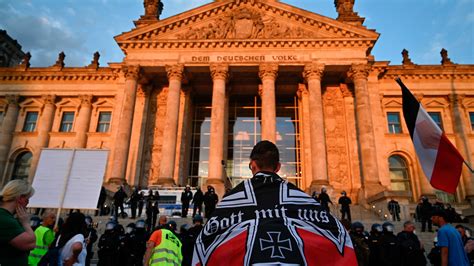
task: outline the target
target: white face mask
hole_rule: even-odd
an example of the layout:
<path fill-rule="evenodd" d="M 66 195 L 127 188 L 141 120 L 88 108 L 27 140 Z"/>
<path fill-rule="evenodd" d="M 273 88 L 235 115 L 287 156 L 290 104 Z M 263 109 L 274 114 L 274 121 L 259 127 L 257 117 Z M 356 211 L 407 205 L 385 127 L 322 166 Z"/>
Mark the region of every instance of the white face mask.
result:
<path fill-rule="evenodd" d="M 131 233 L 132 233 L 134 229 L 131 227 L 127 227 L 126 229 L 126 233 L 130 234 Z"/>

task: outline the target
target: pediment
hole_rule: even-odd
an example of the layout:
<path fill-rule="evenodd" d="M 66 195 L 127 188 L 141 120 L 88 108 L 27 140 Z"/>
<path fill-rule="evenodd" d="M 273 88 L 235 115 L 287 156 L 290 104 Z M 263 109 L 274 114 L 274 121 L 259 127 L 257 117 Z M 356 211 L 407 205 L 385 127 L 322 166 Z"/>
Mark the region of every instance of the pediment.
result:
<path fill-rule="evenodd" d="M 402 106 L 402 100 L 400 99 L 388 99 L 390 100 L 385 100 L 383 104 L 384 107 L 387 108 L 401 108 Z"/>
<path fill-rule="evenodd" d="M 380 34 L 361 26 L 354 26 L 276 1 L 238 0 L 225 0 L 211 3 L 175 16 L 156 22 L 150 25 L 139 27 L 115 37 L 122 49 L 127 48 L 126 44 L 135 43 L 142 48 L 150 47 L 145 43 L 158 42 L 203 42 L 248 41 L 284 40 L 306 41 L 315 40 L 328 40 L 332 39 L 340 41 L 363 40 L 370 41 L 372 47 Z"/>
<path fill-rule="evenodd" d="M 448 105 L 448 104 L 445 100 L 435 99 L 431 99 L 433 100 L 428 100 L 423 103 L 424 106 L 427 107 L 447 107 Z"/>

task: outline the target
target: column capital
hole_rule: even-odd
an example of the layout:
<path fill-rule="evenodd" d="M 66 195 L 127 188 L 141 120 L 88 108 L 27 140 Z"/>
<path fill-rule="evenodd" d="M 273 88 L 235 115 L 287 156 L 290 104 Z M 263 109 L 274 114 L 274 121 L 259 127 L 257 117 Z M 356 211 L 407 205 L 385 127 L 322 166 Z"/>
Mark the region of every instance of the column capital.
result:
<path fill-rule="evenodd" d="M 8 104 L 11 105 L 18 105 L 20 96 L 15 94 L 7 94 L 5 97 L 7 101 Z"/>
<path fill-rule="evenodd" d="M 54 104 L 56 99 L 56 95 L 49 94 L 47 95 L 42 95 L 41 98 L 43 102 L 44 105 L 50 104 Z"/>
<path fill-rule="evenodd" d="M 78 98 L 80 99 L 81 103 L 81 105 L 88 106 L 90 106 L 92 102 L 93 97 L 94 96 L 89 94 L 87 95 L 79 95 Z"/>
<path fill-rule="evenodd" d="M 324 73 L 325 65 L 320 63 L 313 62 L 305 65 L 303 73 L 303 76 L 306 81 L 310 80 L 315 79 L 321 80 Z"/>
<path fill-rule="evenodd" d="M 227 64 L 210 64 L 210 66 L 211 76 L 213 80 L 220 79 L 227 81 L 229 77 L 229 68 Z"/>
<path fill-rule="evenodd" d="M 264 63 L 259 65 L 259 76 L 261 80 L 268 79 L 276 80 L 278 73 L 279 65 L 275 63 Z"/>
<path fill-rule="evenodd" d="M 126 79 L 133 80 L 138 80 L 138 79 L 140 75 L 140 70 L 141 70 L 139 65 L 126 65 L 122 67 L 122 69 L 123 71 Z"/>
<path fill-rule="evenodd" d="M 184 64 L 175 64 L 173 65 L 167 65 L 165 66 L 168 78 L 168 80 L 177 80 L 182 81 L 184 77 Z"/>
<path fill-rule="evenodd" d="M 367 79 L 370 71 L 371 69 L 371 67 L 366 64 L 352 64 L 352 65 L 348 73 L 348 77 L 354 81 L 356 80 L 363 79 Z"/>

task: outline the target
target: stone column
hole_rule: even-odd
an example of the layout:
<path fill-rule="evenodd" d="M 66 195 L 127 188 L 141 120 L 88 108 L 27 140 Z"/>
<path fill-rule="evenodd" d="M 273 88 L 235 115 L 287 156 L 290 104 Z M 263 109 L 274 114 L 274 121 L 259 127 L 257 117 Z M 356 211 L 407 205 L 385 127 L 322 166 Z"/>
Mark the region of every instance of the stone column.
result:
<path fill-rule="evenodd" d="M 329 184 L 327 170 L 327 158 L 325 134 L 323 108 L 322 102 L 321 81 L 325 67 L 323 64 L 312 63 L 305 65 L 303 75 L 308 84 L 310 116 L 310 136 L 312 164 L 311 166 L 312 172 L 311 190 L 315 190 L 323 185 L 326 186 Z"/>
<path fill-rule="evenodd" d="M 29 175 L 31 180 L 35 173 L 37 165 L 39 160 L 41 149 L 48 147 L 50 135 L 49 134 L 51 131 L 54 119 L 54 116 L 56 108 L 55 104 L 56 96 L 54 95 L 43 95 L 42 98 L 43 104 L 43 108 L 38 122 L 37 131 L 38 133 L 36 141 L 35 152 L 33 156 Z"/>
<path fill-rule="evenodd" d="M 2 127 L 0 129 L 0 181 L 2 181 L 1 185 L 6 180 L 2 180 L 3 175 L 7 165 L 9 152 L 10 150 L 14 132 L 18 117 L 19 109 L 18 100 L 19 102 L 19 95 L 6 95 L 6 99 L 8 104 L 7 106 L 5 115 L 2 123 Z"/>
<path fill-rule="evenodd" d="M 179 114 L 180 98 L 180 94 L 184 72 L 184 64 L 177 64 L 175 65 L 167 65 L 166 68 L 169 83 L 166 107 L 166 118 L 163 136 L 163 142 L 161 154 L 162 162 L 161 160 L 159 175 L 157 182 L 158 185 L 169 186 L 174 184 L 174 171 L 176 152 L 177 135 Z"/>
<path fill-rule="evenodd" d="M 278 64 L 273 64 L 269 63 L 260 65 L 259 72 L 259 76 L 262 82 L 261 91 L 259 88 L 259 93 L 261 97 L 262 103 L 262 119 L 261 140 L 268 140 L 276 144 L 276 106 L 275 87 L 275 83 L 278 73 Z"/>
<path fill-rule="evenodd" d="M 137 89 L 138 79 L 140 71 L 140 66 L 136 65 L 130 65 L 123 68 L 125 75 L 125 81 L 122 105 L 122 110 L 116 131 L 116 136 L 114 142 L 112 173 L 109 183 L 113 183 L 122 184 L 126 182 L 125 177 L 130 145 L 130 140 L 132 129 L 133 116 L 135 105 Z"/>
<path fill-rule="evenodd" d="M 452 107 L 452 113 L 455 136 L 455 141 L 456 147 L 463 157 L 465 161 L 472 165 L 471 151 L 469 144 L 469 138 L 465 126 L 470 124 L 467 119 L 463 119 L 465 113 L 463 109 L 462 103 L 466 95 L 451 94 L 449 97 Z M 467 167 L 464 164 L 462 167 L 462 182 L 464 189 L 465 195 L 461 200 L 467 198 L 471 200 L 471 205 L 474 205 L 473 198 L 474 200 L 474 182 L 473 175 Z M 462 186 L 458 187 L 462 189 Z"/>
<path fill-rule="evenodd" d="M 384 189 L 379 180 L 378 173 L 377 154 L 375 144 L 374 130 L 373 125 L 369 93 L 367 83 L 368 74 L 370 69 L 368 65 L 364 64 L 353 64 L 348 74 L 351 79 L 353 80 L 355 88 L 356 118 L 357 124 L 356 124 L 359 147 L 359 154 L 361 163 L 362 179 L 362 186 L 364 190 L 366 198 L 376 194 Z"/>
<path fill-rule="evenodd" d="M 76 143 L 75 148 L 86 148 L 87 144 L 87 132 L 89 131 L 89 127 L 91 118 L 92 108 L 92 101 L 93 95 L 79 95 L 79 99 L 81 100 L 81 103 L 75 127 L 76 135 Z"/>
<path fill-rule="evenodd" d="M 225 120 L 226 100 L 226 84 L 228 77 L 228 66 L 224 64 L 212 64 L 210 68 L 213 81 L 212 107 L 211 118 L 210 141 L 209 162 L 207 185 L 211 185 L 215 187 L 217 193 L 218 193 L 221 198 L 225 191 L 224 180 L 222 160 L 224 159 L 225 133 L 225 125 L 227 121 Z"/>

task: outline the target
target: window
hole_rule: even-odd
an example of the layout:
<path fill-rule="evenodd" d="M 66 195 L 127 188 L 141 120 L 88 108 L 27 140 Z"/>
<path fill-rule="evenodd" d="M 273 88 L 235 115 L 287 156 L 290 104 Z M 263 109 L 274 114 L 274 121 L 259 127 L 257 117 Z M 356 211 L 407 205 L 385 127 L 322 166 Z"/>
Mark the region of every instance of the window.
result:
<path fill-rule="evenodd" d="M 443 129 L 441 114 L 440 112 L 428 112 L 429 115 L 438 126 L 442 131 Z"/>
<path fill-rule="evenodd" d="M 64 112 L 62 118 L 59 132 L 71 132 L 73 127 L 74 117 L 74 112 Z"/>
<path fill-rule="evenodd" d="M 389 112 L 388 114 L 387 112 L 388 126 L 388 130 L 390 134 L 397 134 L 402 133 L 401 125 L 400 120 L 400 114 L 397 112 Z"/>
<path fill-rule="evenodd" d="M 33 132 L 35 131 L 38 117 L 38 112 L 27 112 L 25 121 L 22 132 Z"/>
<path fill-rule="evenodd" d="M 395 155 L 390 157 L 389 158 L 389 168 L 391 183 L 391 189 L 394 191 L 411 191 L 410 186 L 410 182 L 408 168 L 406 162 L 401 156 Z"/>
<path fill-rule="evenodd" d="M 469 115 L 471 124 L 471 128 L 474 132 L 474 112 L 470 112 Z"/>
<path fill-rule="evenodd" d="M 104 132 L 109 132 L 110 125 L 111 119 L 111 112 L 100 112 L 99 115 L 98 123 L 96 132 L 101 132 L 106 133 Z"/>
<path fill-rule="evenodd" d="M 32 153 L 30 152 L 24 152 L 20 154 L 19 154 L 17 158 L 15 159 L 15 163 L 13 173 L 11 178 L 12 180 L 17 179 L 27 179 L 28 177 L 32 159 Z"/>
<path fill-rule="evenodd" d="M 0 126 L 3 122 L 4 118 L 4 112 L 2 111 L 0 111 Z"/>

